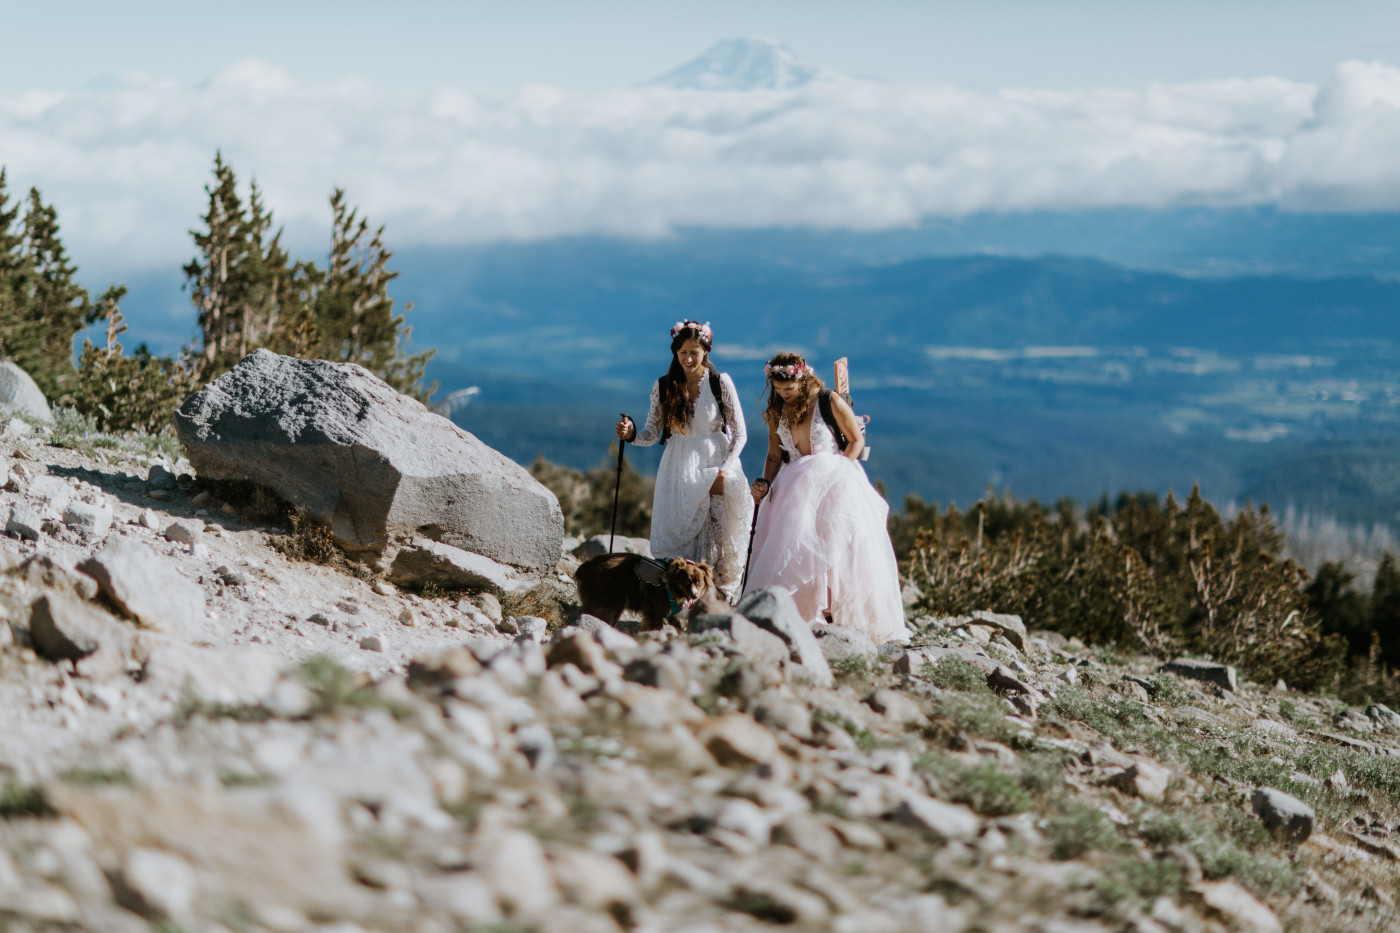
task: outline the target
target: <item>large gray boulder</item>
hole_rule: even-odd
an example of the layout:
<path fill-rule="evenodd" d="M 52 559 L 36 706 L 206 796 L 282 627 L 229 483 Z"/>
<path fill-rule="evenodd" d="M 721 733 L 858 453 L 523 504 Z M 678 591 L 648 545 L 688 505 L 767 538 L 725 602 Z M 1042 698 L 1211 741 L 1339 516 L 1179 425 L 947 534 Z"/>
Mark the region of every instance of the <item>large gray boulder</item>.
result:
<path fill-rule="evenodd" d="M 50 424 L 53 419 L 47 399 L 28 374 L 12 361 L 0 362 L 0 415 L 24 415 Z"/>
<path fill-rule="evenodd" d="M 351 553 L 383 553 L 395 539 L 428 538 L 517 567 L 535 570 L 553 569 L 560 559 L 564 520 L 556 498 L 526 470 L 418 402 L 400 394 L 358 365 L 300 360 L 260 350 L 244 358 L 239 365 L 189 398 L 175 415 L 176 428 L 196 471 L 204 478 L 253 480 L 303 507 L 329 526 L 337 542 Z"/>

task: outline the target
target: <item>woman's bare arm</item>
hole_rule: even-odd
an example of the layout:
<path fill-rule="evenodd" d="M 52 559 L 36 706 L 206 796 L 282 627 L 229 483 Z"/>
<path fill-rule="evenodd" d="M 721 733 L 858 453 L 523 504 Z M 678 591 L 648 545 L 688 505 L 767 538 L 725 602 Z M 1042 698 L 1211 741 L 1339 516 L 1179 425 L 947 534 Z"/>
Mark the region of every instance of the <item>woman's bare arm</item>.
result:
<path fill-rule="evenodd" d="M 830 396 L 834 416 L 838 425 L 847 438 L 848 444 L 842 455 L 853 461 L 858 459 L 865 445 L 863 432 L 860 427 L 859 422 L 852 409 L 842 396 L 834 392 Z"/>
<path fill-rule="evenodd" d="M 762 499 L 768 492 L 772 482 L 783 465 L 781 444 L 776 427 L 770 424 L 769 429 L 769 447 L 761 477 L 755 480 L 751 487 L 755 500 Z"/>

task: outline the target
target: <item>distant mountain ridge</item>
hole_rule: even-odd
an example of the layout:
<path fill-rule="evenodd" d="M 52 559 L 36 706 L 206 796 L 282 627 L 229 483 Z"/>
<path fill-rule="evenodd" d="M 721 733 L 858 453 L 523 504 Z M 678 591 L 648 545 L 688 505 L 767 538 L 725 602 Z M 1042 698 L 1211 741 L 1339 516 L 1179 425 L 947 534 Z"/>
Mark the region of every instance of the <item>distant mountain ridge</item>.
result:
<path fill-rule="evenodd" d="M 815 81 L 841 78 L 840 73 L 799 56 L 775 41 L 761 37 L 725 39 L 715 43 L 698 57 L 646 82 L 642 86 L 716 91 L 783 90 L 799 87 Z"/>

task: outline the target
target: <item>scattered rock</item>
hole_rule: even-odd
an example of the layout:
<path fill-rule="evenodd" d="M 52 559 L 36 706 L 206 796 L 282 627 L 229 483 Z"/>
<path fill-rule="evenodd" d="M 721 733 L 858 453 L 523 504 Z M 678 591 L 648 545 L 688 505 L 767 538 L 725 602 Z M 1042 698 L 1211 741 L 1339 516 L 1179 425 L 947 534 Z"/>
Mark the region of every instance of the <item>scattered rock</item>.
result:
<path fill-rule="evenodd" d="M 1172 776 L 1170 770 L 1153 761 L 1140 760 L 1109 778 L 1108 783 L 1147 801 L 1157 803 L 1163 800 Z"/>
<path fill-rule="evenodd" d="M 184 577 L 141 542 L 114 536 L 102 549 L 80 564 L 78 569 L 96 580 L 102 594 L 122 612 L 144 627 L 187 638 L 195 637 L 203 627 L 205 604 L 201 587 Z"/>
<path fill-rule="evenodd" d="M 770 732 L 747 715 L 735 713 L 717 717 L 706 724 L 699 736 L 705 746 L 720 763 L 732 766 L 764 765 L 773 761 L 779 753 L 777 742 Z"/>
<path fill-rule="evenodd" d="M 328 525 L 338 542 L 350 551 L 382 552 L 394 537 L 424 536 L 504 564 L 542 571 L 552 569 L 559 560 L 564 521 L 556 498 L 523 468 L 416 401 L 402 395 L 358 365 L 294 359 L 260 349 L 188 399 L 175 415 L 176 430 L 199 474 L 216 479 L 249 479 L 304 507 Z"/>
<path fill-rule="evenodd" d="M 1366 708 L 1365 715 L 1374 722 L 1379 729 L 1389 732 L 1400 732 L 1400 715 L 1393 711 L 1383 704 L 1372 704 Z"/>
<path fill-rule="evenodd" d="M 359 647 L 363 650 L 377 652 L 383 652 L 387 650 L 387 642 L 383 635 L 376 634 L 372 634 L 362 637 L 359 641 Z"/>
<path fill-rule="evenodd" d="M 35 648 L 40 655 L 54 661 L 83 659 L 105 647 L 110 651 L 121 653 L 129 647 L 130 637 L 120 622 L 99 608 L 62 592 L 51 592 L 40 596 L 33 605 L 30 627 Z"/>
<path fill-rule="evenodd" d="M 878 655 L 878 648 L 864 631 L 847 626 L 819 624 L 812 627 L 812 631 L 823 654 L 829 662 L 837 658 L 855 656 L 872 659 Z"/>
<path fill-rule="evenodd" d="M 156 463 L 151 465 L 148 471 L 147 484 L 154 491 L 170 491 L 176 489 L 178 485 L 176 475 L 166 464 Z"/>
<path fill-rule="evenodd" d="M 186 520 L 176 520 L 167 525 L 162 533 L 163 537 L 172 542 L 193 546 L 201 543 L 203 534 L 203 527 L 202 523 Z"/>
<path fill-rule="evenodd" d="M 760 627 L 775 634 L 787 644 L 791 660 L 797 664 L 814 685 L 829 686 L 834 679 L 827 661 L 809 625 L 802 619 L 790 594 L 780 587 L 768 587 L 748 594 L 734 607 L 736 612 Z"/>
<path fill-rule="evenodd" d="M 1233 929 L 1248 933 L 1282 933 L 1283 927 L 1271 910 L 1242 888 L 1232 882 L 1201 882 L 1191 887 L 1191 892 L 1211 911 L 1221 916 Z"/>
<path fill-rule="evenodd" d="M 1295 845 L 1303 843 L 1312 832 L 1315 816 L 1311 807 L 1295 797 L 1273 788 L 1259 787 L 1255 791 L 1252 802 L 1254 811 L 1263 823 L 1280 841 Z"/>
<path fill-rule="evenodd" d="M 34 541 L 39 540 L 42 530 L 42 521 L 39 515 L 34 510 L 24 503 L 16 503 L 11 506 L 6 525 L 6 532 L 11 535 L 25 540 Z"/>
<path fill-rule="evenodd" d="M 79 501 L 72 501 L 63 509 L 62 518 L 65 525 L 87 538 L 95 539 L 105 537 L 110 529 L 113 521 L 113 513 L 111 505 L 106 502 L 94 503 Z"/>
<path fill-rule="evenodd" d="M 390 581 L 398 585 L 420 586 L 427 583 L 435 583 L 455 587 L 486 587 L 502 593 L 513 593 L 530 587 L 533 581 L 514 570 L 487 557 L 439 542 L 416 537 L 396 554 L 387 574 Z"/>
<path fill-rule="evenodd" d="M 26 371 L 13 362 L 5 361 L 0 363 L 0 415 L 23 415 L 48 424 L 54 421 L 47 399 Z"/>
<path fill-rule="evenodd" d="M 974 838 L 982 825 L 977 817 L 969 808 L 918 795 L 911 795 L 899 803 L 890 815 L 897 821 L 921 830 L 938 842 Z"/>
<path fill-rule="evenodd" d="M 1226 690 L 1237 691 L 1237 674 L 1233 666 L 1207 661 L 1185 658 L 1178 658 L 1163 665 L 1160 670 L 1186 678 L 1217 685 Z"/>
<path fill-rule="evenodd" d="M 119 904 L 153 921 L 187 922 L 191 916 L 197 894 L 196 879 L 192 870 L 184 860 L 169 852 L 154 849 L 136 848 L 126 853 L 121 870 L 113 886 Z"/>

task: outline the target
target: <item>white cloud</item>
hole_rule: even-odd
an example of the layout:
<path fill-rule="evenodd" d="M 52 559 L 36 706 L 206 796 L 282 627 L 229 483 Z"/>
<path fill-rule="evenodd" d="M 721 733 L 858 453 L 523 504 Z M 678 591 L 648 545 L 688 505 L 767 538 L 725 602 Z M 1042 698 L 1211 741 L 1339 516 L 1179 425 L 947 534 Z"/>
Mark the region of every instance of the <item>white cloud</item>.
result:
<path fill-rule="evenodd" d="M 500 97 L 444 87 L 425 94 L 388 92 L 354 79 L 305 86 L 269 63 L 249 59 L 194 87 L 131 74 L 65 94 L 32 92 L 0 100 L 0 158 L 15 189 L 35 184 L 58 207 L 72 253 L 121 263 L 164 264 L 187 257 L 214 151 L 220 148 L 244 178 L 254 174 L 293 240 L 319 245 L 327 228 L 326 195 L 337 184 L 376 221 L 389 224 L 391 244 L 452 243 L 596 232 L 652 236 L 680 226 L 804 226 L 873 229 L 910 225 L 930 215 L 1115 206 L 1272 204 L 1307 210 L 1400 209 L 1400 70 L 1379 63 L 1343 62 L 1323 87 L 1269 78 L 1072 92 L 1013 89 L 992 93 L 842 79 L 814 82 L 793 89 L 713 92 L 647 87 L 587 95 L 530 85 Z"/>

